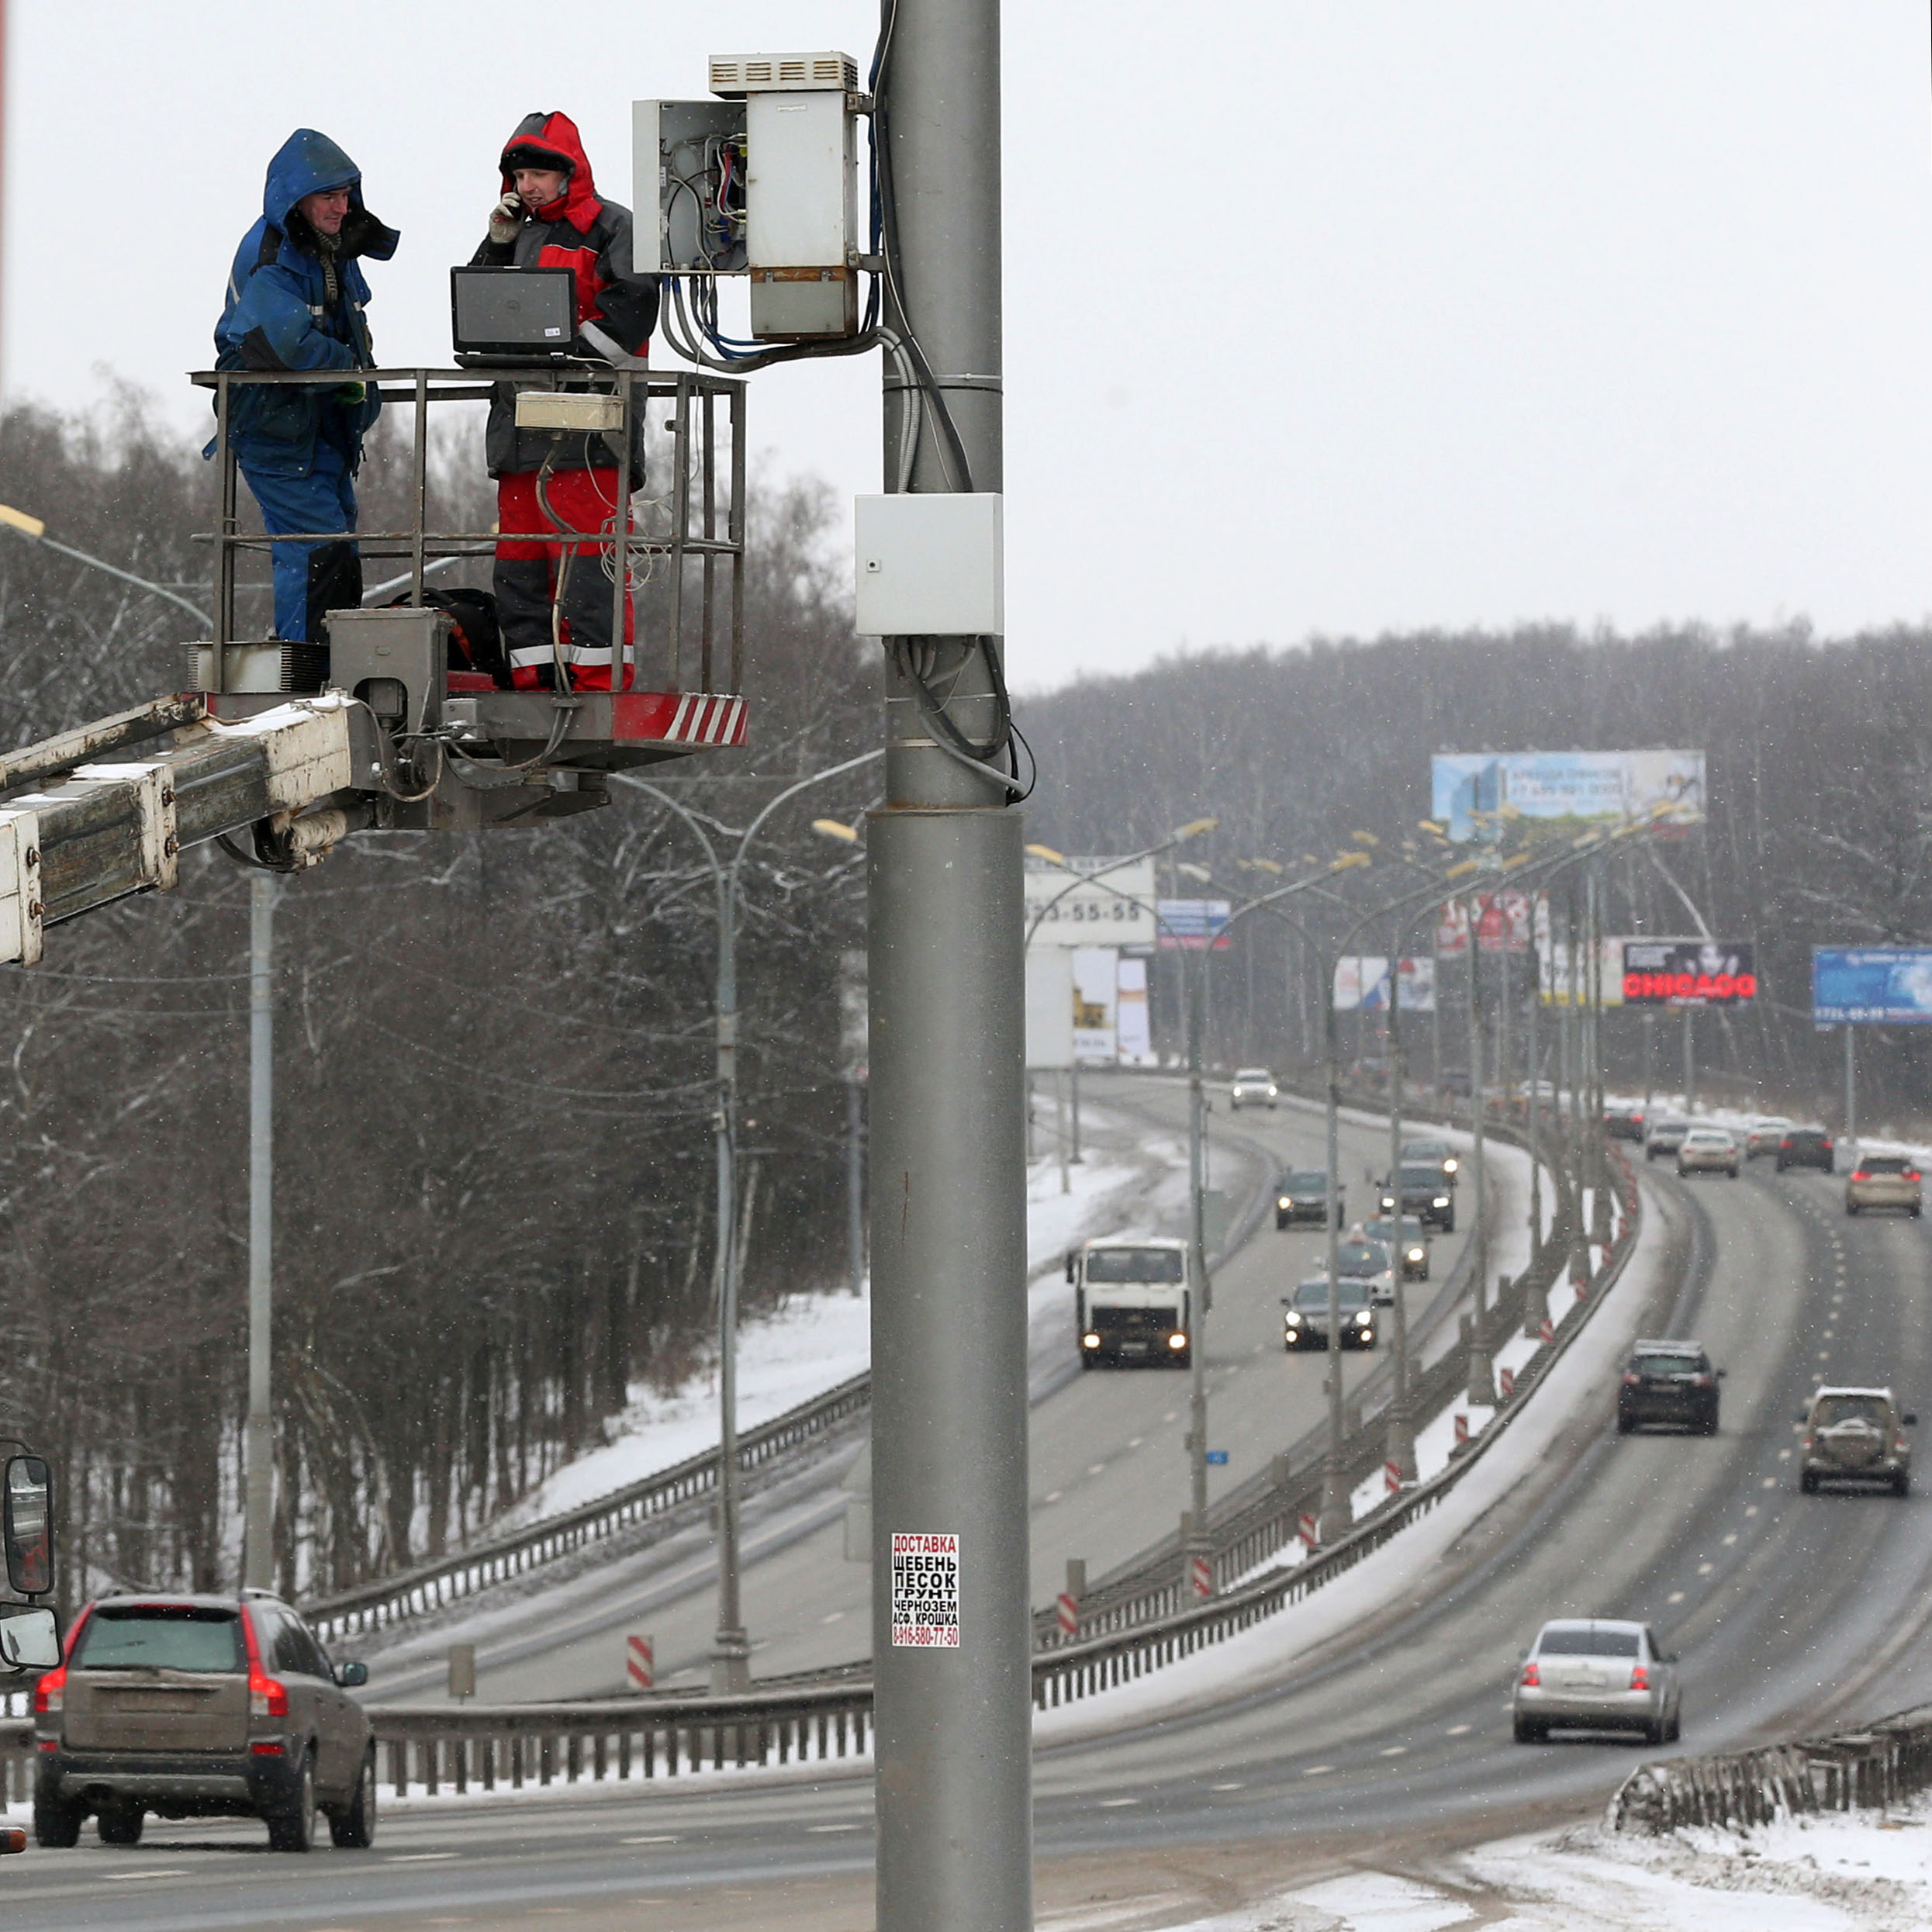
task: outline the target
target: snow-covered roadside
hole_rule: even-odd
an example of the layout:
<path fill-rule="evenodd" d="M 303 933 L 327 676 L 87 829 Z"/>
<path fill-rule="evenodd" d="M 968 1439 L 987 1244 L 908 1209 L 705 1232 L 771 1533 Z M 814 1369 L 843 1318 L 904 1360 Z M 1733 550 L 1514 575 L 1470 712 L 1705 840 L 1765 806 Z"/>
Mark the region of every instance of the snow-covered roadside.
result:
<path fill-rule="evenodd" d="M 1443 1932 L 1478 1923 L 1495 1932 L 1920 1932 L 1932 1922 L 1932 1806 L 1920 1805 L 1891 1813 L 1844 1813 L 1789 1820 L 1741 1833 L 1689 1828 L 1659 1839 L 1617 1836 L 1592 1825 L 1490 1844 L 1401 1875 L 1365 1868 L 1284 1892 L 1251 1906 L 1172 1928 L 1172 1932 Z"/>
<path fill-rule="evenodd" d="M 1096 1235 L 1145 1231 L 1185 1196 L 1185 1144 L 1169 1137 L 1142 1143 L 1129 1157 L 1119 1144 L 1139 1126 L 1100 1106 L 1084 1110 L 1090 1144 L 1086 1160 L 1069 1169 L 1070 1192 L 1062 1194 L 1059 1160 L 1051 1154 L 1034 1163 L 1028 1173 L 1028 1241 L 1030 1319 L 1039 1319 L 1067 1293 L 1057 1264 L 1064 1249 Z M 739 1427 L 748 1430 L 864 1372 L 869 1362 L 869 1298 L 843 1291 L 794 1298 L 778 1312 L 740 1329 L 738 1354 Z M 516 1528 L 596 1500 L 701 1453 L 715 1443 L 718 1426 L 715 1368 L 708 1367 L 669 1394 L 641 1389 L 611 1428 L 611 1439 L 561 1467 L 489 1526 L 491 1533 Z"/>
<path fill-rule="evenodd" d="M 1627 1326 L 1657 1286 L 1668 1243 L 1657 1215 L 1646 1215 L 1629 1264 L 1588 1323 L 1571 1342 L 1505 1433 L 1439 1505 L 1325 1586 L 1237 1635 L 1141 1678 L 1035 1715 L 1035 1740 L 1056 1744 L 1098 1737 L 1128 1723 L 1204 1713 L 1231 1695 L 1249 1694 L 1294 1676 L 1303 1658 L 1317 1647 L 1355 1628 L 1391 1601 L 1421 1588 L 1457 1540 L 1545 1459 L 1578 1409 L 1595 1398 L 1621 1356 Z"/>

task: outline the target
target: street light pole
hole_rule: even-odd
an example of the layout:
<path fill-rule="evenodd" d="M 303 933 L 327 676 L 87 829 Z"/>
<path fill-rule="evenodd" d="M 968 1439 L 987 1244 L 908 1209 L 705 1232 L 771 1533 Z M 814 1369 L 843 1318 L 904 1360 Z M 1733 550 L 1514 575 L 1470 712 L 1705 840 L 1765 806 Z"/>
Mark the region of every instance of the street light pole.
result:
<path fill-rule="evenodd" d="M 270 1589 L 275 1586 L 274 1514 L 274 1440 L 271 1401 L 274 914 L 280 880 L 272 871 L 258 870 L 251 873 L 250 1011 L 251 1020 L 248 1403 L 245 1443 L 244 1582 L 247 1587 Z"/>
<path fill-rule="evenodd" d="M 1401 1161 L 1403 1060 L 1400 1022 L 1400 971 L 1405 921 L 1399 912 L 1394 918 L 1389 963 L 1388 1025 L 1389 1135 L 1388 1187 L 1394 1204 L 1391 1211 L 1395 1237 L 1391 1242 L 1394 1331 L 1391 1398 L 1386 1422 L 1385 1463 L 1393 1468 L 1396 1481 L 1407 1484 L 1418 1479 L 1408 1377 L 1408 1360 L 1404 1270 L 1403 1194 Z"/>
<path fill-rule="evenodd" d="M 743 861 L 753 838 L 776 807 L 811 786 L 856 769 L 883 755 L 876 749 L 793 783 L 769 800 L 739 837 L 728 868 L 721 865 L 712 840 L 696 815 L 669 793 L 642 779 L 624 774 L 623 782 L 654 798 L 677 814 L 698 840 L 712 875 L 716 906 L 717 955 L 714 973 L 714 1104 L 712 1118 L 715 1173 L 714 1296 L 718 1312 L 720 1462 L 717 1502 L 718 1593 L 717 1626 L 710 1659 L 710 1687 L 714 1695 L 749 1690 L 749 1642 L 741 1609 L 740 1536 L 741 1475 L 738 1444 L 736 1337 L 740 1289 L 736 1164 L 738 1007 L 735 952 L 736 911 Z"/>
<path fill-rule="evenodd" d="M 1471 1178 L 1474 1198 L 1474 1224 L 1469 1239 L 1474 1256 L 1467 1398 L 1472 1405 L 1494 1406 L 1495 1386 L 1487 1325 L 1488 1249 L 1485 1203 L 1485 1108 L 1483 1024 L 1480 961 L 1481 895 L 1472 894 L 1470 904 L 1469 1046 L 1471 1064 L 1472 1142 Z"/>

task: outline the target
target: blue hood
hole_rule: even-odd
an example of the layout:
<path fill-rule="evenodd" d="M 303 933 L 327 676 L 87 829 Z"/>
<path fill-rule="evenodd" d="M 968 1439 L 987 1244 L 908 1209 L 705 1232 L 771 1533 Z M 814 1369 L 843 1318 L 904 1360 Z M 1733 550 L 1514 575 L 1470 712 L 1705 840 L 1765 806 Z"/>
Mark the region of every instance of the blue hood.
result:
<path fill-rule="evenodd" d="M 351 212 L 342 230 L 342 254 L 386 261 L 393 255 L 399 240 L 397 232 L 384 226 L 365 207 L 361 191 L 361 171 L 341 148 L 320 132 L 306 128 L 296 130 L 273 157 L 267 171 L 263 207 L 267 223 L 287 236 L 296 205 L 309 195 L 346 187 L 351 190 Z"/>

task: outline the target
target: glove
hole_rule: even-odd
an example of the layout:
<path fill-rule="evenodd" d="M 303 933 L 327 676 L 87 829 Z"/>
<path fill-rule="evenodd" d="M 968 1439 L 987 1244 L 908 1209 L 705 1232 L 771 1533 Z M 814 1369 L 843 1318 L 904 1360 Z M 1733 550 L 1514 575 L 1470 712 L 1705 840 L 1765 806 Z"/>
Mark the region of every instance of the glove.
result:
<path fill-rule="evenodd" d="M 489 220 L 489 239 L 493 244 L 506 245 L 515 241 L 525 216 L 521 199 L 513 192 L 506 193 L 492 212 Z"/>
<path fill-rule="evenodd" d="M 340 385 L 330 392 L 335 402 L 346 406 L 362 404 L 367 400 L 367 386 L 362 381 L 354 380 Z"/>

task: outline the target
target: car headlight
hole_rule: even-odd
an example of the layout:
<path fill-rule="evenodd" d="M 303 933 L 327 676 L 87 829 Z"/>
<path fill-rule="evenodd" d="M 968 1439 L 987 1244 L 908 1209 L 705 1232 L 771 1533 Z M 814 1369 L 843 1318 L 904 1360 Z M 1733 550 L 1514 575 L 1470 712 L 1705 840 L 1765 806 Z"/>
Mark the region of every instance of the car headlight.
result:
<path fill-rule="evenodd" d="M 1453 1173 L 1458 1171 L 1459 1163 L 1453 1156 L 1445 1159 L 1443 1164 L 1443 1171 L 1446 1173 Z"/>
<path fill-rule="evenodd" d="M 1082 1336 L 1082 1346 L 1087 1349 L 1096 1349 L 1100 1346 L 1101 1338 L 1097 1332 L 1088 1332 Z"/>
<path fill-rule="evenodd" d="M 1412 1262 L 1419 1262 L 1425 1259 L 1426 1250 L 1419 1246 L 1408 1250 L 1407 1258 Z"/>
<path fill-rule="evenodd" d="M 1367 1326 L 1372 1325 L 1373 1317 L 1367 1311 L 1360 1311 L 1357 1313 L 1353 1319 L 1357 1326 Z"/>
<path fill-rule="evenodd" d="M 1297 1312 L 1290 1312 L 1284 1317 L 1285 1325 L 1291 1329 L 1299 1327 L 1302 1317 Z"/>
<path fill-rule="evenodd" d="M 1187 1344 L 1187 1336 L 1184 1332 L 1177 1332 L 1169 1335 L 1168 1343 L 1170 1350 L 1177 1351 L 1185 1348 Z"/>
<path fill-rule="evenodd" d="M 1450 1204 L 1449 1198 L 1446 1196 L 1434 1198 L 1433 1205 L 1438 1209 L 1446 1208 Z"/>
<path fill-rule="evenodd" d="M 1291 1198 L 1284 1196 L 1279 1198 L 1277 1202 L 1278 1208 L 1284 1211 L 1290 1210 L 1294 1206 Z"/>

